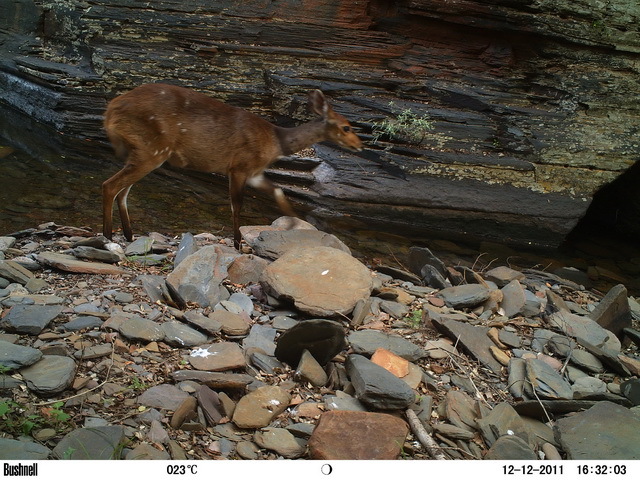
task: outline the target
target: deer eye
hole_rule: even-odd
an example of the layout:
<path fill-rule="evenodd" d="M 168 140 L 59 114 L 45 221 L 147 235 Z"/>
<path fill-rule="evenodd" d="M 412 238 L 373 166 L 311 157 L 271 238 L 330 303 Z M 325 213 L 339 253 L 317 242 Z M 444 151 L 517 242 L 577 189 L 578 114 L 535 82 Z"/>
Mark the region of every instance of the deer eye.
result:
<path fill-rule="evenodd" d="M 349 132 L 351 131 L 351 127 L 349 126 L 344 126 L 343 129 L 343 131 L 348 133 Z"/>

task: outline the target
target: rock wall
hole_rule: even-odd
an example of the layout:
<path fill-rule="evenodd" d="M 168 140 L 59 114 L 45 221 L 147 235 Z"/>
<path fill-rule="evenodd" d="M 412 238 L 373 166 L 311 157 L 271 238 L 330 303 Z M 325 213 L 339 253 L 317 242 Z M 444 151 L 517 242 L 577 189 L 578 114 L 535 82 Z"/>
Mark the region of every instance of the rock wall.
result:
<path fill-rule="evenodd" d="M 356 156 L 324 145 L 317 148 L 316 158 L 292 159 L 275 167 L 272 174 L 316 221 L 349 221 L 355 228 L 378 229 L 405 234 L 459 236 L 518 244 L 558 245 L 586 212 L 594 193 L 624 173 L 640 157 L 640 98 L 637 93 L 640 65 L 640 6 L 636 1 L 474 0 L 450 2 L 423 0 L 349 2 L 337 0 L 226 1 L 182 0 L 141 3 L 130 0 L 81 1 L 77 0 L 0 0 L 3 16 L 0 20 L 0 104 L 3 110 L 22 113 L 49 128 L 48 140 L 66 148 L 73 142 L 96 157 L 106 152 L 100 118 L 108 99 L 139 84 L 161 80 L 197 88 L 283 124 L 306 119 L 306 91 L 321 87 L 337 108 L 357 125 L 369 149 Z M 384 135 L 375 140 L 376 124 L 403 111 L 429 118 L 433 127 L 411 144 Z M 1 122 L 0 134 L 17 139 L 16 122 Z"/>

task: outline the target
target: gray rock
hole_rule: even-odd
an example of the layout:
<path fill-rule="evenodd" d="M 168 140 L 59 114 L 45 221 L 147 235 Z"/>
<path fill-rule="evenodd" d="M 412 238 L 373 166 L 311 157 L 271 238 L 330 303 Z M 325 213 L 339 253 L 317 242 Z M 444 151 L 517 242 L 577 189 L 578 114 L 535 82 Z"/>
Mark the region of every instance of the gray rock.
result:
<path fill-rule="evenodd" d="M 224 311 L 218 312 L 212 312 L 208 317 L 194 310 L 190 310 L 186 312 L 185 311 L 183 319 L 194 326 L 210 335 L 216 335 L 222 330 L 223 326 L 219 318 L 222 313 L 229 313 Z"/>
<path fill-rule="evenodd" d="M 147 443 L 141 443 L 132 450 L 128 452 L 125 458 L 127 460 L 170 460 L 170 455 L 165 451 L 160 450 Z"/>
<path fill-rule="evenodd" d="M 143 236 L 138 238 L 128 245 L 125 249 L 125 254 L 127 257 L 134 256 L 145 255 L 151 251 L 154 241 L 154 240 L 147 236 Z"/>
<path fill-rule="evenodd" d="M 556 434 L 569 460 L 623 460 L 627 461 L 640 459 L 640 451 L 637 444 L 638 434 L 640 430 L 640 419 L 628 409 L 614 403 L 604 401 L 597 403 L 586 411 L 575 414 L 558 420 L 555 427 Z"/>
<path fill-rule="evenodd" d="M 523 313 L 526 302 L 525 292 L 524 288 L 519 281 L 514 279 L 502 288 L 503 298 L 501 305 L 504 311 L 504 315 L 508 318 L 512 318 Z"/>
<path fill-rule="evenodd" d="M 184 392 L 175 386 L 170 384 L 162 384 L 151 387 L 140 395 L 137 400 L 138 403 L 145 406 L 175 411 L 189 395 L 188 393 Z"/>
<path fill-rule="evenodd" d="M 225 310 L 217 310 L 207 315 L 210 321 L 220 325 L 219 329 L 225 334 L 231 336 L 244 336 L 248 334 L 250 329 L 250 319 L 245 315 L 233 313 Z"/>
<path fill-rule="evenodd" d="M 113 352 L 113 345 L 105 343 L 105 344 L 92 345 L 77 351 L 74 354 L 74 358 L 79 359 L 91 359 L 109 355 Z"/>
<path fill-rule="evenodd" d="M 40 333 L 54 319 L 62 312 L 63 307 L 56 305 L 16 305 L 10 309 L 9 313 L 0 321 L 0 326 L 8 330 L 18 333 L 36 335 Z"/>
<path fill-rule="evenodd" d="M 502 288 L 514 280 L 518 281 L 522 281 L 526 278 L 525 274 L 519 271 L 513 269 L 506 266 L 498 266 L 488 271 L 484 274 L 484 278 L 495 283 L 498 287 Z"/>
<path fill-rule="evenodd" d="M 251 299 L 248 295 L 241 293 L 236 292 L 229 297 L 228 301 L 234 303 L 240 307 L 243 311 L 250 315 L 251 315 L 254 309 L 253 303 Z"/>
<path fill-rule="evenodd" d="M 172 346 L 183 347 L 191 347 L 203 344 L 207 341 L 208 337 L 202 333 L 182 323 L 173 321 L 162 323 L 161 328 L 164 333 L 164 341 Z"/>
<path fill-rule="evenodd" d="M 586 343 L 611 352 L 616 354 L 620 352 L 621 348 L 620 340 L 611 332 L 603 328 L 590 318 L 574 314 L 563 312 L 557 312 L 550 317 L 550 324 L 562 331 L 566 335 L 576 338 L 581 345 Z"/>
<path fill-rule="evenodd" d="M 108 263 L 118 263 L 121 259 L 117 253 L 102 249 L 95 248 L 88 246 L 76 246 L 72 251 L 73 255 L 77 258 L 81 259 L 92 260 Z"/>
<path fill-rule="evenodd" d="M 33 273 L 16 262 L 8 260 L 0 260 L 0 277 L 4 278 L 12 282 L 18 283 L 24 285 L 31 279 L 35 276 Z"/>
<path fill-rule="evenodd" d="M 54 355 L 43 355 L 42 359 L 30 366 L 19 370 L 25 380 L 28 388 L 38 395 L 47 396 L 54 395 L 63 391 L 71 385 L 74 379 L 76 371 L 76 364 L 72 358 Z"/>
<path fill-rule="evenodd" d="M 100 318 L 93 316 L 79 316 L 74 319 L 62 325 L 61 328 L 66 331 L 77 331 L 89 329 L 100 328 L 104 322 Z"/>
<path fill-rule="evenodd" d="M 589 316 L 594 321 L 620 338 L 622 338 L 623 330 L 632 326 L 632 316 L 627 294 L 627 288 L 623 285 L 619 284 L 610 289 L 603 299 L 599 303 Z"/>
<path fill-rule="evenodd" d="M 118 329 L 122 334 L 128 338 L 135 340 L 141 340 L 147 342 L 158 341 L 163 340 L 165 336 L 165 332 L 162 326 L 150 320 L 139 317 L 134 315 L 123 322 Z"/>
<path fill-rule="evenodd" d="M 530 398 L 534 398 L 536 394 L 539 398 L 546 399 L 569 399 L 573 398 L 573 392 L 569 383 L 564 380 L 557 371 L 541 360 L 535 359 L 526 359 L 527 378 L 528 382 L 525 385 L 525 390 L 528 394 Z M 533 388 L 534 391 L 529 390 Z"/>
<path fill-rule="evenodd" d="M 449 390 L 446 394 L 445 411 L 446 417 L 452 424 L 469 431 L 474 431 L 478 429 L 478 424 L 477 422 L 479 413 L 475 403 L 468 394 L 457 390 Z"/>
<path fill-rule="evenodd" d="M 426 247 L 420 247 L 412 246 L 409 251 L 408 266 L 410 271 L 417 275 L 423 276 L 423 270 L 426 265 L 432 266 L 440 275 L 442 277 L 447 277 L 447 269 L 444 263 Z"/>
<path fill-rule="evenodd" d="M 35 442 L 21 440 L 21 441 L 5 438 L 0 438 L 0 459 L 5 460 L 44 460 L 48 458 L 51 452 L 51 450 L 45 446 Z"/>
<path fill-rule="evenodd" d="M 538 459 L 535 453 L 523 439 L 513 435 L 504 435 L 497 439 L 496 441 L 487 452 L 483 460 L 536 460 Z"/>
<path fill-rule="evenodd" d="M 574 393 L 574 397 L 581 397 L 588 396 L 595 393 L 601 393 L 603 394 L 607 392 L 607 387 L 605 383 L 601 380 L 597 378 L 589 376 L 585 376 L 578 379 L 573 383 L 571 387 Z"/>
<path fill-rule="evenodd" d="M 105 460 L 120 459 L 116 457 L 120 453 L 125 437 L 124 426 L 105 426 L 103 427 L 86 427 L 75 430 L 67 434 L 56 446 L 53 450 L 54 456 L 60 459 L 77 460 Z"/>
<path fill-rule="evenodd" d="M 448 307 L 459 309 L 469 307 L 475 307 L 481 304 L 489 298 L 490 290 L 486 286 L 479 284 L 465 284 L 467 285 L 462 285 L 445 288 L 438 293 L 437 296 L 443 299 Z"/>
<path fill-rule="evenodd" d="M 252 325 L 248 336 L 244 338 L 242 344 L 244 349 L 247 350 L 251 348 L 256 348 L 271 356 L 275 356 L 276 345 L 274 341 L 277 334 L 276 330 L 270 326 L 266 325 L 256 324 Z"/>
<path fill-rule="evenodd" d="M 316 247 L 328 247 L 337 249 L 351 255 L 350 249 L 341 241 L 333 235 L 321 231 L 309 229 L 294 230 L 268 230 L 262 231 L 251 245 L 258 256 L 271 259 L 277 259 L 292 249 L 301 248 L 306 250 Z"/>
<path fill-rule="evenodd" d="M 415 393 L 407 384 L 387 370 L 377 365 L 361 355 L 350 355 L 347 360 L 347 371 L 355 390 L 357 398 L 362 402 L 377 409 L 388 410 L 404 409 L 415 401 Z"/>
<path fill-rule="evenodd" d="M 289 251 L 265 268 L 261 281 L 267 292 L 276 298 L 290 300 L 300 310 L 310 315 L 322 317 L 332 317 L 338 315 L 348 315 L 354 308 L 358 300 L 368 298 L 373 286 L 372 276 L 368 268 L 348 254 L 343 251 L 328 247 L 314 247 L 307 249 L 295 249 Z"/>
<path fill-rule="evenodd" d="M 41 252 L 36 257 L 37 261 L 44 265 L 64 271 L 74 273 L 100 274 L 109 275 L 123 275 L 128 273 L 126 270 L 117 266 L 100 262 L 96 262 L 80 260 L 73 256 L 54 252 Z"/>
<path fill-rule="evenodd" d="M 337 391 L 335 395 L 328 395 L 324 397 L 324 403 L 327 410 L 363 411 L 367 411 L 366 406 L 356 398 L 353 397 L 341 391 Z"/>
<path fill-rule="evenodd" d="M 620 391 L 626 398 L 630 400 L 633 406 L 640 406 L 640 379 L 636 378 L 631 379 L 627 380 L 620 385 Z"/>
<path fill-rule="evenodd" d="M 336 355 L 346 347 L 345 333 L 344 329 L 338 322 L 322 319 L 302 320 L 291 328 L 282 333 L 278 339 L 274 354 L 280 361 L 288 364 L 293 367 L 297 366 L 304 351 L 308 351 L 320 365 L 325 365 Z"/>
<path fill-rule="evenodd" d="M 0 339 L 0 366 L 4 367 L 10 370 L 18 369 L 24 367 L 34 364 L 41 359 L 43 353 L 39 350 L 31 347 L 17 345 Z"/>
<path fill-rule="evenodd" d="M 378 349 L 382 348 L 390 351 L 397 355 L 410 361 L 415 361 L 427 355 L 426 351 L 409 341 L 399 336 L 373 330 L 359 330 L 353 332 L 348 335 L 347 340 L 353 349 L 355 353 L 370 356 Z"/>
<path fill-rule="evenodd" d="M 229 293 L 222 283 L 227 276 L 227 266 L 239 255 L 235 249 L 218 245 L 204 246 L 195 253 L 185 258 L 167 277 L 167 282 L 172 294 L 179 297 L 179 301 L 183 303 L 192 302 L 202 307 L 214 306 L 221 301 L 229 298 Z"/>
<path fill-rule="evenodd" d="M 195 253 L 199 249 L 195 241 L 193 234 L 187 232 L 182 235 L 181 241 L 176 252 L 174 260 L 174 268 L 182 262 L 186 258 L 190 255 Z"/>
<path fill-rule="evenodd" d="M 604 371 L 604 367 L 601 361 L 594 355 L 584 350 L 577 349 L 571 352 L 570 363 L 582 369 L 595 373 L 601 373 Z"/>
<path fill-rule="evenodd" d="M 522 399 L 524 395 L 524 387 L 526 379 L 526 361 L 520 358 L 512 357 L 508 365 L 509 372 L 508 377 L 509 391 L 515 399 Z"/>
<path fill-rule="evenodd" d="M 433 325 L 441 332 L 448 336 L 451 340 L 457 343 L 459 349 L 463 350 L 496 373 L 500 374 L 503 366 L 495 359 L 491 352 L 491 348 L 494 344 L 487 335 L 488 327 L 474 326 L 465 323 L 442 318 L 439 320 L 432 319 Z"/>

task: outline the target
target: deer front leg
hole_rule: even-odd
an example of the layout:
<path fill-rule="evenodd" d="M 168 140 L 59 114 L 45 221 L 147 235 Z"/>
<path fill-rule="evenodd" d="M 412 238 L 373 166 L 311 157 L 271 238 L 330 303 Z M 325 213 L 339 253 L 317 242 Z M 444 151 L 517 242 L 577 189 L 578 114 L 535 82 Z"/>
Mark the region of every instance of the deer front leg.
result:
<path fill-rule="evenodd" d="M 241 246 L 240 221 L 240 213 L 243 203 L 244 189 L 246 181 L 246 176 L 242 174 L 234 172 L 229 173 L 229 189 L 231 205 L 233 227 L 234 245 L 237 250 L 240 250 Z"/>
<path fill-rule="evenodd" d="M 262 174 L 260 174 L 249 179 L 247 183 L 251 186 L 269 194 L 273 195 L 280 209 L 284 215 L 292 217 L 298 217 L 281 188 L 276 186 Z"/>

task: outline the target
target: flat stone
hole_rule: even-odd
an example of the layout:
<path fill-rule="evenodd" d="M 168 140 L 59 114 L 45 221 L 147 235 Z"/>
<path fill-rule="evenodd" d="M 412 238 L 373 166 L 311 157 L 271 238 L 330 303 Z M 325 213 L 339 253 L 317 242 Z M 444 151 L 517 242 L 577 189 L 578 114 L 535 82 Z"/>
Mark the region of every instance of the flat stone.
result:
<path fill-rule="evenodd" d="M 152 387 L 143 392 L 137 399 L 138 403 L 145 406 L 175 411 L 189 395 L 188 393 L 184 392 L 175 386 L 170 384 L 161 384 Z"/>
<path fill-rule="evenodd" d="M 446 278 L 447 274 L 447 268 L 443 261 L 431 252 L 430 248 L 413 246 L 409 248 L 408 266 L 410 271 L 417 275 L 423 275 L 422 271 L 425 265 L 432 266 L 441 276 Z"/>
<path fill-rule="evenodd" d="M 533 444 L 533 439 L 527 426 L 520 416 L 510 404 L 502 402 L 496 405 L 488 414 L 477 420 L 478 427 L 482 433 L 485 440 L 489 446 L 493 445 L 502 435 L 514 435 L 518 437 L 528 445 Z"/>
<path fill-rule="evenodd" d="M 49 396 L 59 393 L 70 387 L 73 382 L 76 371 L 76 364 L 72 358 L 54 355 L 44 355 L 39 361 L 28 367 L 21 369 L 20 372 L 26 383 L 28 388 L 38 395 Z"/>
<path fill-rule="evenodd" d="M 317 247 L 328 247 L 337 249 L 351 255 L 350 249 L 341 241 L 333 235 L 318 230 L 306 229 L 298 230 L 266 230 L 261 232 L 251 245 L 254 251 L 258 256 L 270 259 L 277 259 L 292 249 L 301 248 L 306 250 Z"/>
<path fill-rule="evenodd" d="M 77 246 L 72 251 L 74 256 L 79 259 L 103 262 L 113 264 L 120 262 L 122 258 L 116 253 L 104 249 L 100 249 L 88 246 Z"/>
<path fill-rule="evenodd" d="M 396 460 L 400 454 L 409 430 L 407 424 L 401 419 L 387 414 L 367 412 L 343 411 L 333 411 L 322 414 L 308 444 L 311 458 L 317 460 Z"/>
<path fill-rule="evenodd" d="M 174 258 L 174 267 L 178 265 L 186 258 L 190 255 L 197 252 L 198 248 L 193 234 L 187 232 L 183 234 Z"/>
<path fill-rule="evenodd" d="M 207 316 L 194 310 L 190 310 L 184 313 L 183 320 L 187 322 L 210 335 L 216 335 L 221 331 L 223 326 L 219 317 L 226 314 L 235 315 L 222 310 L 213 312 Z"/>
<path fill-rule="evenodd" d="M 222 310 L 218 310 L 209 314 L 208 317 L 213 320 L 220 323 L 222 332 L 227 335 L 236 337 L 241 336 L 246 336 L 250 330 L 250 324 L 246 316 Z"/>
<path fill-rule="evenodd" d="M 275 356 L 276 345 L 274 341 L 277 334 L 277 330 L 268 325 L 256 324 L 252 325 L 248 336 L 244 338 L 242 344 L 245 351 L 254 348 L 258 349 L 270 356 Z"/>
<path fill-rule="evenodd" d="M 206 346 L 202 346 L 191 351 L 189 358 L 189 362 L 195 369 L 206 371 L 221 371 L 239 369 L 246 367 L 246 363 L 244 355 L 239 345 L 234 342 L 222 342 L 213 344 Z"/>
<path fill-rule="evenodd" d="M 464 429 L 472 432 L 478 430 L 478 412 L 474 402 L 469 395 L 461 391 L 453 390 L 449 390 L 446 394 L 446 399 L 445 408 L 446 416 L 450 423 Z"/>
<path fill-rule="evenodd" d="M 9 311 L 0 321 L 0 326 L 10 331 L 18 333 L 36 335 L 49 325 L 49 323 L 62 313 L 64 307 L 57 305 L 15 305 Z"/>
<path fill-rule="evenodd" d="M 487 337 L 488 328 L 479 326 L 473 326 L 466 323 L 456 321 L 443 318 L 439 320 L 432 319 L 433 325 L 441 332 L 446 335 L 453 341 L 457 343 L 459 349 L 466 351 L 469 355 L 489 368 L 495 373 L 500 374 L 502 369 L 502 364 L 495 359 L 491 352 L 491 348 L 495 344 Z"/>
<path fill-rule="evenodd" d="M 640 379 L 636 378 L 631 379 L 627 380 L 620 385 L 620 390 L 623 395 L 630 400 L 633 406 L 637 406 L 640 405 Z"/>
<path fill-rule="evenodd" d="M 498 266 L 488 271 L 484 274 L 484 278 L 495 283 L 498 287 L 502 288 L 514 280 L 518 281 L 522 281 L 526 278 L 525 274 L 519 271 L 513 269 L 506 266 Z"/>
<path fill-rule="evenodd" d="M 367 267 L 344 251 L 328 247 L 314 247 L 307 249 L 295 249 L 289 251 L 265 268 L 261 281 L 266 290 L 276 298 L 292 301 L 298 309 L 310 315 L 322 317 L 332 317 L 338 315 L 349 315 L 359 300 L 368 298 L 373 286 L 372 275 Z"/>
<path fill-rule="evenodd" d="M 586 411 L 582 412 L 557 420 L 555 430 L 563 450 L 565 451 L 569 460 L 623 460 L 627 461 L 640 459 L 640 451 L 637 444 L 638 434 L 640 427 L 640 418 L 628 409 L 614 403 L 605 401 L 597 403 Z"/>
<path fill-rule="evenodd" d="M 251 383 L 255 381 L 255 377 L 245 374 L 213 372 L 194 370 L 177 370 L 171 374 L 175 381 L 179 382 L 192 380 L 203 384 L 215 389 L 244 389 Z"/>
<path fill-rule="evenodd" d="M 62 329 L 66 331 L 78 331 L 90 329 L 99 328 L 103 325 L 104 321 L 97 317 L 93 316 L 89 316 L 83 315 L 84 316 L 79 316 L 72 320 L 62 325 Z"/>
<path fill-rule="evenodd" d="M 118 460 L 116 456 L 120 453 L 125 437 L 125 431 L 123 426 L 103 426 L 101 427 L 86 427 L 75 430 L 67 434 L 56 446 L 53 450 L 53 455 L 60 459 L 77 460 Z"/>
<path fill-rule="evenodd" d="M 177 429 L 181 427 L 184 422 L 196 416 L 197 399 L 191 396 L 187 396 L 182 402 L 175 410 L 171 418 L 170 425 L 172 428 Z"/>
<path fill-rule="evenodd" d="M 52 252 L 45 252 L 37 254 L 36 259 L 42 264 L 64 271 L 75 273 L 100 274 L 107 275 L 122 275 L 128 273 L 125 269 L 109 264 L 98 262 L 90 262 L 76 259 L 75 256 Z"/>
<path fill-rule="evenodd" d="M 161 323 L 161 328 L 164 333 L 164 341 L 170 345 L 178 347 L 193 347 L 207 342 L 208 336 L 180 322 L 172 321 Z"/>
<path fill-rule="evenodd" d="M 389 351 L 409 361 L 415 361 L 427 355 L 426 351 L 409 341 L 397 335 L 393 335 L 378 331 L 372 330 L 359 330 L 353 332 L 348 335 L 347 340 L 353 349 L 355 353 L 370 356 L 374 354 L 376 350 L 381 348 Z"/>
<path fill-rule="evenodd" d="M 350 355 L 346 362 L 347 371 L 355 390 L 357 398 L 362 402 L 377 409 L 386 410 L 404 409 L 415 401 L 415 393 L 407 384 L 385 369 L 374 363 L 370 360 L 360 355 Z"/>
<path fill-rule="evenodd" d="M 208 387 L 203 385 L 197 392 L 197 401 L 202 410 L 209 425 L 214 426 L 218 424 L 222 419 L 224 417 L 222 404 L 218 394 Z"/>
<path fill-rule="evenodd" d="M 496 441 L 487 452 L 483 460 L 539 460 L 535 453 L 524 440 L 516 436 L 510 435 L 504 435 L 497 439 Z"/>
<path fill-rule="evenodd" d="M 240 428 L 262 428 L 268 425 L 277 416 L 287 408 L 291 400 L 290 394 L 286 391 L 276 386 L 263 386 L 244 396 L 239 400 L 233 415 L 233 422 Z"/>
<path fill-rule="evenodd" d="M 8 280 L 11 282 L 25 285 L 34 277 L 33 273 L 15 261 L 0 259 L 0 277 Z"/>
<path fill-rule="evenodd" d="M 35 442 L 23 440 L 20 441 L 7 438 L 0 438 L 0 458 L 3 460 L 45 460 L 49 457 L 51 450 L 45 446 Z"/>
<path fill-rule="evenodd" d="M 122 335 L 133 340 L 141 340 L 147 342 L 159 341 L 165 339 L 165 332 L 161 325 L 153 321 L 136 316 L 132 316 L 123 322 L 118 329 Z"/>
<path fill-rule="evenodd" d="M 42 352 L 35 348 L 14 344 L 0 339 L 0 366 L 4 367 L 10 370 L 14 370 L 34 364 L 42 358 Z"/>
<path fill-rule="evenodd" d="M 544 399 L 569 399 L 573 398 L 573 392 L 569 383 L 560 376 L 557 371 L 541 360 L 535 359 L 526 359 L 527 378 L 528 382 L 525 386 L 525 391 L 533 398 L 534 394 L 526 389 L 527 386 L 534 389 L 537 396 Z"/>
<path fill-rule="evenodd" d="M 468 284 L 445 288 L 436 295 L 445 301 L 446 305 L 452 308 L 459 309 L 469 307 L 475 307 L 481 304 L 489 298 L 490 293 L 490 289 L 483 285 L 479 284 Z"/>
<path fill-rule="evenodd" d="M 621 349 L 621 344 L 617 337 L 611 332 L 603 328 L 590 318 L 574 314 L 562 312 L 557 312 L 550 317 L 550 324 L 556 327 L 566 335 L 573 337 L 582 345 L 586 343 L 611 352 L 617 355 Z"/>
<path fill-rule="evenodd" d="M 287 459 L 292 459 L 301 457 L 306 451 L 306 447 L 305 443 L 296 438 L 291 432 L 284 428 L 279 428 L 270 427 L 256 431 L 253 436 L 253 440 L 258 446 L 275 452 Z"/>
<path fill-rule="evenodd" d="M 322 319 L 302 320 L 281 334 L 278 339 L 276 348 L 274 353 L 277 359 L 288 364 L 293 367 L 297 366 L 304 351 L 308 351 L 320 365 L 324 366 L 347 346 L 344 329 L 338 322 Z"/>
<path fill-rule="evenodd" d="M 127 453 L 126 460 L 170 460 L 170 456 L 168 452 L 158 449 L 147 443 L 142 443 Z"/>

